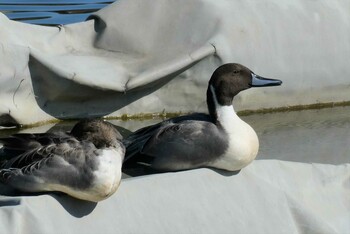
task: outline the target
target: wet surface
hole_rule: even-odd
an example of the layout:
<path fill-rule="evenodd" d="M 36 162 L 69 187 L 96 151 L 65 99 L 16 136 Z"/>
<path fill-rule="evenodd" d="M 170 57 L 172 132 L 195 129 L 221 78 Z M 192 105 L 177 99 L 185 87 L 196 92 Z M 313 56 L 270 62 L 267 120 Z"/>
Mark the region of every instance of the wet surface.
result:
<path fill-rule="evenodd" d="M 45 25 L 55 25 L 75 23 L 85 21 L 91 13 L 96 11 L 114 2 L 116 0 L 0 0 L 0 12 L 4 13 L 5 15 L 11 19 L 27 23 Z"/>
<path fill-rule="evenodd" d="M 317 163 L 335 164 L 350 163 L 350 107 L 337 107 L 315 110 L 310 110 L 262 114 L 244 116 L 240 117 L 254 128 L 258 135 L 260 143 L 260 147 L 257 160 L 266 159 L 275 159 L 298 162 Z M 162 120 L 157 118 L 148 120 L 130 120 L 126 121 L 118 120 L 110 120 L 110 122 L 117 126 L 121 134 L 125 136 L 138 129 L 161 121 Z M 74 120 L 55 124 L 44 125 L 39 127 L 19 130 L 24 133 L 54 131 L 69 131 L 74 124 Z M 12 128 L 8 130 L 0 130 L 0 137 L 10 135 L 19 131 Z"/>
<path fill-rule="evenodd" d="M 290 112 L 245 116 L 244 120 L 250 124 L 258 134 L 260 143 L 260 149 L 257 159 L 276 159 L 299 162 L 334 164 L 350 163 L 350 107 L 338 107 L 315 110 L 309 110 Z"/>

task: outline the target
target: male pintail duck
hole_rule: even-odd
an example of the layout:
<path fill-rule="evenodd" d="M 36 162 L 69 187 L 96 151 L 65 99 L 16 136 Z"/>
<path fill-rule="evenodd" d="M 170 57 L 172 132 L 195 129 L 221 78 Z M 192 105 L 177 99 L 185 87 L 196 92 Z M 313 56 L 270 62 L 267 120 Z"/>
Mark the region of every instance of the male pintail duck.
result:
<path fill-rule="evenodd" d="M 107 198 L 113 194 L 119 186 L 121 178 L 121 170 L 122 162 L 124 158 L 125 148 L 121 141 L 122 137 L 116 128 L 111 124 L 102 120 L 96 119 L 92 120 L 83 120 L 77 123 L 73 128 L 70 133 L 59 132 L 51 133 L 29 134 L 16 134 L 7 138 L 0 139 L 3 144 L 0 155 L 0 181 L 20 191 L 29 192 L 60 191 L 80 199 L 96 202 Z"/>
<path fill-rule="evenodd" d="M 186 116 L 175 117 L 154 125 L 142 128 L 124 139 L 123 143 L 126 145 L 126 152 L 124 164 L 127 169 L 128 162 L 145 163 L 148 161 L 150 167 L 159 171 L 174 171 L 190 169 L 202 167 L 209 167 L 227 170 L 228 171 L 237 171 L 248 165 L 257 156 L 259 145 L 258 138 L 254 130 L 246 123 L 238 117 L 232 105 L 233 98 L 241 91 L 252 87 L 277 86 L 283 84 L 280 80 L 264 78 L 257 75 L 249 69 L 239 64 L 229 63 L 231 64 L 225 64 L 216 69 L 209 81 L 207 92 L 207 103 L 209 114 L 194 114 Z"/>

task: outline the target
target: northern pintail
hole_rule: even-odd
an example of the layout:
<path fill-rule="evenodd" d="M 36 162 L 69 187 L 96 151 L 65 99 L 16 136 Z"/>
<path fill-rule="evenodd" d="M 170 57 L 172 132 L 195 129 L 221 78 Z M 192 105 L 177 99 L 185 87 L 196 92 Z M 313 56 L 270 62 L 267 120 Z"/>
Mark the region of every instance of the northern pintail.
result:
<path fill-rule="evenodd" d="M 249 69 L 242 65 L 233 63 L 229 63 L 221 66 L 215 70 L 209 82 L 207 92 L 207 103 L 209 114 L 195 114 L 173 118 L 154 125 L 145 127 L 128 136 L 123 142 L 126 147 L 126 152 L 124 164 L 125 168 L 132 162 L 137 162 L 148 163 L 151 168 L 161 171 L 174 171 L 190 169 L 202 167 L 210 167 L 233 171 L 239 170 L 248 165 L 256 156 L 258 152 L 259 144 L 258 138 L 254 130 L 246 123 L 237 116 L 232 104 L 233 99 L 239 92 L 253 87 L 274 86 L 282 85 L 282 81 L 275 79 L 264 78 L 257 75 Z"/>

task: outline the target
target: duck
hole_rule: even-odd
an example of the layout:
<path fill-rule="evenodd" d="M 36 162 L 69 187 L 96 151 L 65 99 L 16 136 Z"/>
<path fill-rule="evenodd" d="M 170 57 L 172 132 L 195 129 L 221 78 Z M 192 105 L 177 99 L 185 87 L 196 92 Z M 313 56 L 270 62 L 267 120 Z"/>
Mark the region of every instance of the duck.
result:
<path fill-rule="evenodd" d="M 165 120 L 159 123 L 142 128 L 132 133 L 123 140 L 126 150 L 123 168 L 127 169 L 140 165 L 146 166 L 156 171 L 165 172 L 179 171 L 205 167 L 220 169 L 227 171 L 239 171 L 250 163 L 256 158 L 259 147 L 259 143 L 257 135 L 251 126 L 242 120 L 236 113 L 232 104 L 234 97 L 239 93 L 244 90 L 255 87 L 278 86 L 282 84 L 282 81 L 277 79 L 265 78 L 256 74 L 248 68 L 240 64 L 234 63 L 228 63 L 220 66 L 214 71 L 208 83 L 207 93 L 206 91 L 207 100 L 208 114 L 202 113 L 196 113 L 177 117 Z"/>
<path fill-rule="evenodd" d="M 118 130 L 112 124 L 101 119 L 85 119 L 77 122 L 70 132 L 65 132 L 59 131 L 50 133 L 16 134 L 0 139 L 0 141 L 3 145 L 0 152 L 0 182 L 21 192 L 62 192 L 78 199 L 94 202 L 98 202 L 109 197 L 118 189 L 121 179 L 122 174 L 121 169 L 125 152 L 125 148 L 121 141 L 122 137 Z"/>

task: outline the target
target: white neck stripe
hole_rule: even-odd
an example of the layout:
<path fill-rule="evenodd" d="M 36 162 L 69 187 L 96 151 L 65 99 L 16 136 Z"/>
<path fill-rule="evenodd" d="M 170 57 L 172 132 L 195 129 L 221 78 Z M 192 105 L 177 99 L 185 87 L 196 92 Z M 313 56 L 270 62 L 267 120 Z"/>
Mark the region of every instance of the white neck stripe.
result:
<path fill-rule="evenodd" d="M 215 109 L 217 109 L 219 105 L 219 103 L 218 103 L 214 87 L 211 85 L 209 87 L 211 92 L 213 96 L 213 98 Z"/>
<path fill-rule="evenodd" d="M 210 91 L 211 91 L 213 96 L 213 100 L 217 116 L 217 119 L 226 130 L 233 124 L 234 124 L 234 119 L 239 119 L 237 120 L 241 121 L 238 117 L 234 110 L 233 105 L 226 106 L 226 105 L 223 106 L 218 103 L 215 91 L 215 89 L 211 84 L 210 86 Z"/>

